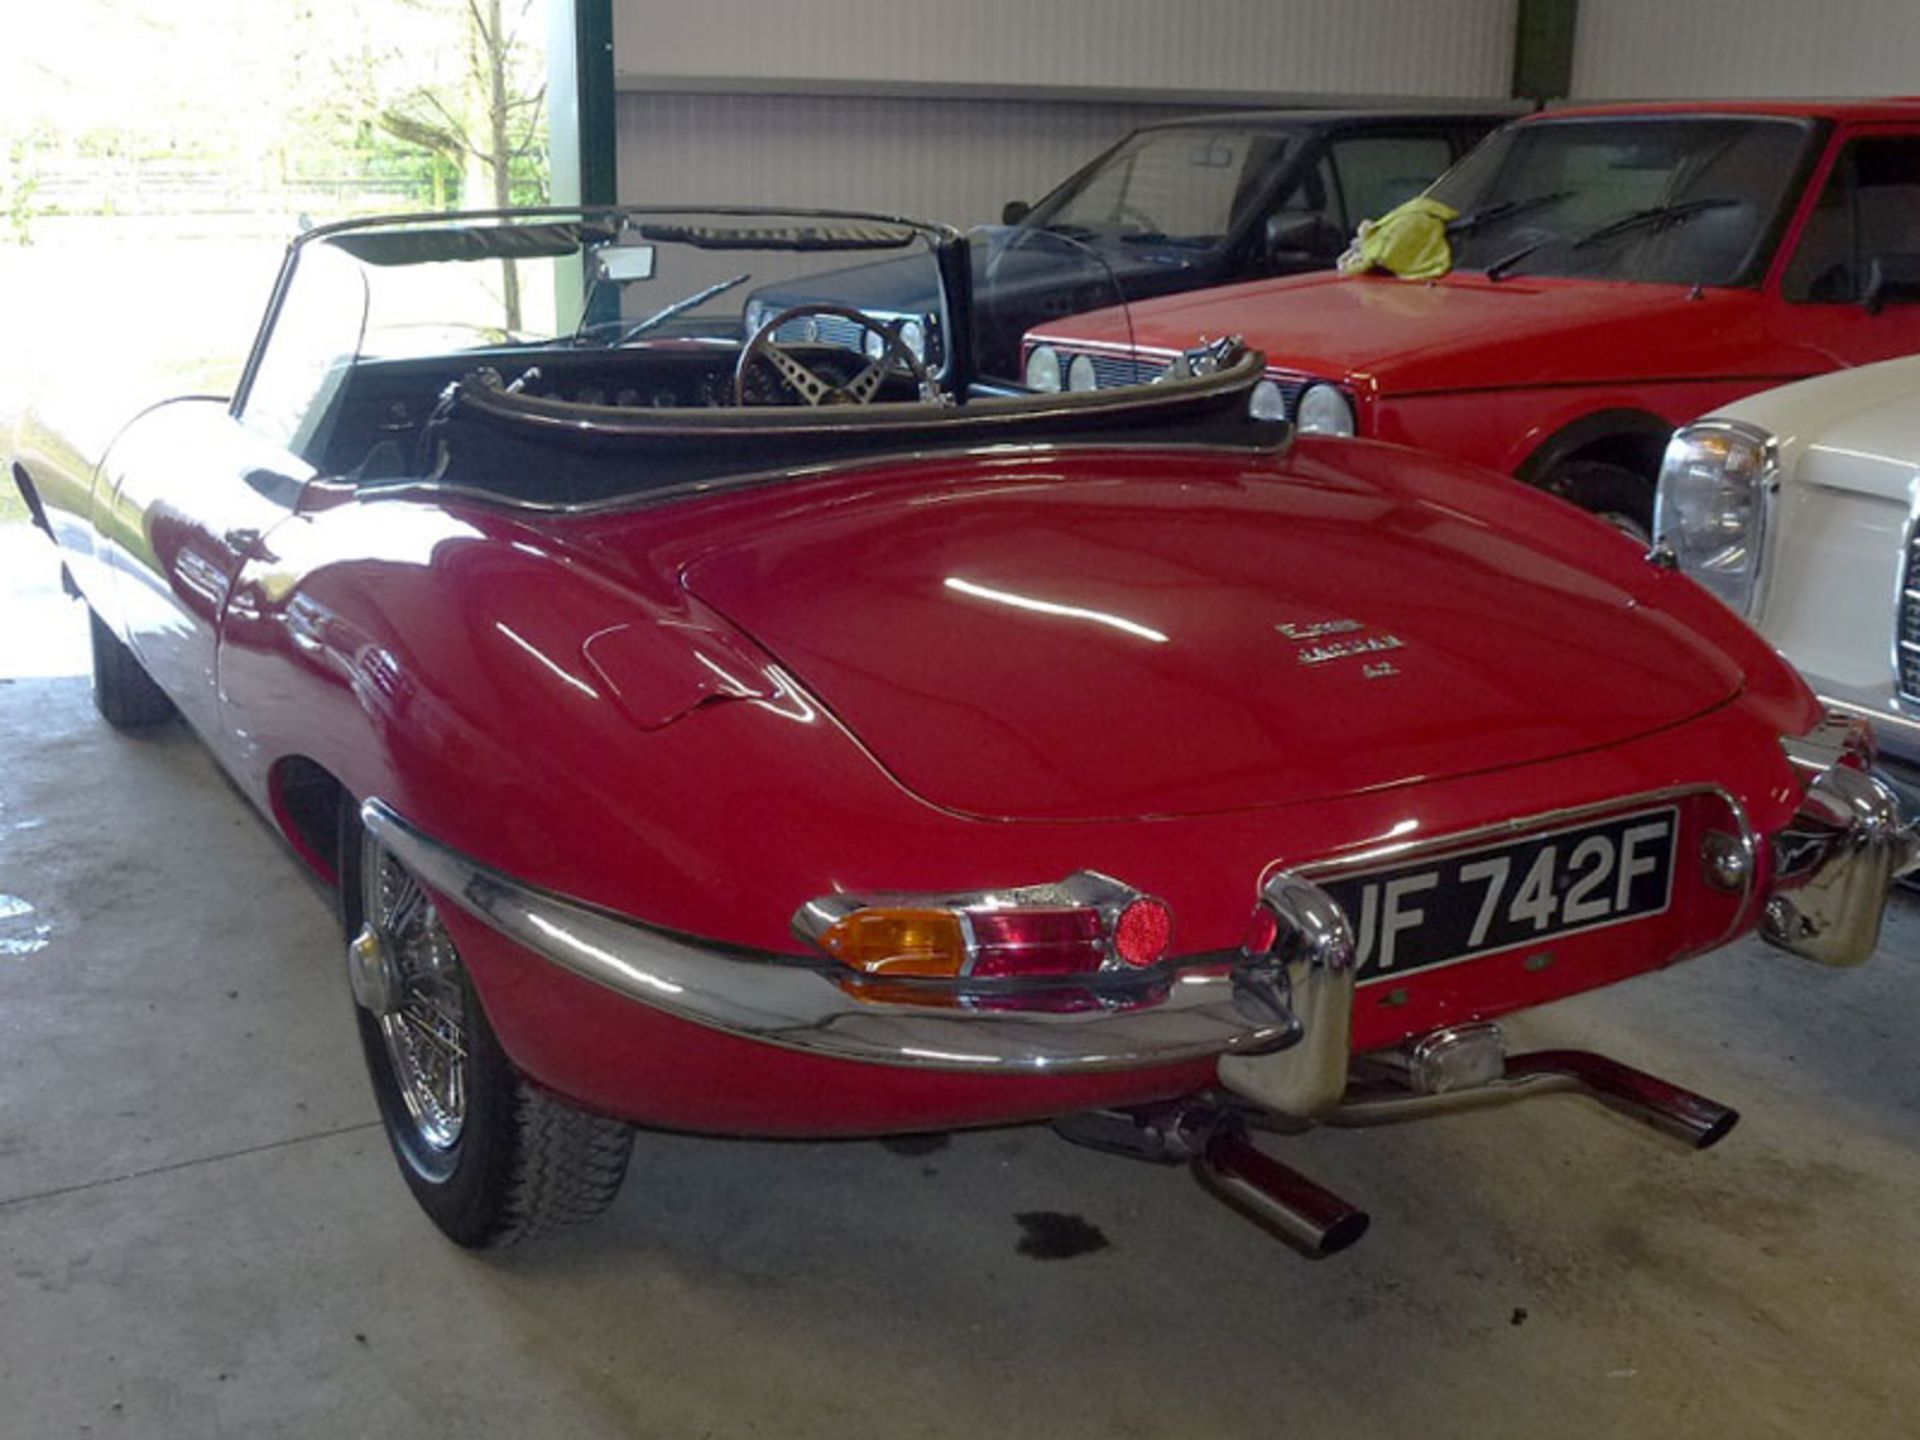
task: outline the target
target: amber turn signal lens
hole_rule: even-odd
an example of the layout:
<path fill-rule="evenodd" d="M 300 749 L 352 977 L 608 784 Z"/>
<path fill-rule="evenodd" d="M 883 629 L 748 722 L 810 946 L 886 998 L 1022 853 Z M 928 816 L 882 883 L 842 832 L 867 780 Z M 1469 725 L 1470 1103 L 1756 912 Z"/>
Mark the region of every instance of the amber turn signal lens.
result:
<path fill-rule="evenodd" d="M 905 976 L 954 977 L 964 972 L 969 952 L 960 917 L 953 911 L 925 909 L 892 909 L 875 907 L 859 910 L 835 922 L 820 940 L 822 947 L 845 965 L 869 974 Z"/>

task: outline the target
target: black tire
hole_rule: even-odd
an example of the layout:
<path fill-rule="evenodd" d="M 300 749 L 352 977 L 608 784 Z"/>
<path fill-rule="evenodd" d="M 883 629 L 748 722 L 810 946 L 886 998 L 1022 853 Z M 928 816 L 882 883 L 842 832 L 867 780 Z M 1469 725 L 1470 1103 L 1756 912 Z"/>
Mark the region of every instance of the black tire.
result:
<path fill-rule="evenodd" d="M 144 731 L 164 723 L 175 715 L 174 704 L 144 670 L 130 649 L 89 609 L 94 703 L 99 713 L 111 726 L 124 731 Z"/>
<path fill-rule="evenodd" d="M 459 1122 L 449 1139 L 444 1111 L 423 1118 L 419 1071 L 396 1027 L 423 1024 L 396 1013 L 385 1020 L 356 1003 L 357 1023 L 381 1119 L 405 1180 L 420 1206 L 447 1237 L 467 1248 L 492 1248 L 537 1238 L 600 1215 L 618 1194 L 629 1160 L 633 1132 L 626 1124 L 582 1111 L 538 1089 L 516 1070 L 500 1046 L 477 995 L 425 891 L 418 892 L 424 909 L 394 931 L 393 954 L 405 958 L 425 944 L 436 958 L 430 972 L 397 960 L 395 979 L 409 983 L 424 976 L 407 1001 L 444 1033 L 450 1011 L 459 1017 L 450 1029 L 462 1059 L 447 1063 L 447 1071 L 458 1070 Z M 396 859 L 367 834 L 351 811 L 343 822 L 341 906 L 349 938 L 362 933 L 370 903 L 384 904 L 377 887 L 391 866 L 417 886 Z M 403 1074 L 415 1076 L 411 1092 Z"/>
<path fill-rule="evenodd" d="M 1628 468 L 1606 462 L 1573 460 L 1560 465 L 1546 476 L 1541 487 L 1601 517 L 1643 543 L 1651 543 L 1655 489 L 1651 481 Z"/>

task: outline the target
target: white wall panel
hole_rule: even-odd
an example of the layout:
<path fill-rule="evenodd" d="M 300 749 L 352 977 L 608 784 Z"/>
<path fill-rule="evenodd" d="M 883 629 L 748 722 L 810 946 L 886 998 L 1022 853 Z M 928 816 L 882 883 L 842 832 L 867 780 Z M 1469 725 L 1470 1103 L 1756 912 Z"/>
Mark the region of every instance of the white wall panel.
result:
<path fill-rule="evenodd" d="M 739 84 L 968 86 L 1149 92 L 1338 95 L 1505 96 L 1509 82 L 1516 0 L 996 0 L 614 0 L 615 74 L 622 88 L 731 88 Z"/>
<path fill-rule="evenodd" d="M 1920 0 L 1698 0 L 1581 0 L 1576 34 L 1572 94 L 1577 98 L 1894 95 L 1920 92 Z"/>
<path fill-rule="evenodd" d="M 876 209 L 967 224 L 997 219 L 1005 200 L 1033 199 L 1140 123 L 1174 112 L 1162 107 L 1096 103 L 723 94 L 620 94 L 617 105 L 619 197 L 631 203 L 721 202 Z"/>

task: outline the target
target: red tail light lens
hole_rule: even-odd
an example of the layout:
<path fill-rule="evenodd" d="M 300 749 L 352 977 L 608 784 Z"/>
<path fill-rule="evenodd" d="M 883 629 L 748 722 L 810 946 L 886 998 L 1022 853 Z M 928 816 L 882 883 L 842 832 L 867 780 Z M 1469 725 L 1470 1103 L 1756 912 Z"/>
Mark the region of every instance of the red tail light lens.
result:
<path fill-rule="evenodd" d="M 851 969 L 870 976 L 979 980 L 1092 975 L 1100 972 L 1151 967 L 1165 958 L 1171 943 L 1172 915 L 1165 903 L 1093 872 L 1080 872 L 1057 884 L 949 895 L 831 895 L 803 906 L 793 920 L 794 932 Z"/>
<path fill-rule="evenodd" d="M 1077 974 L 1100 970 L 1108 949 L 1100 912 L 1091 908 L 1065 910 L 1016 910 L 973 912 L 969 916 L 977 950 L 970 973 L 978 977 Z"/>

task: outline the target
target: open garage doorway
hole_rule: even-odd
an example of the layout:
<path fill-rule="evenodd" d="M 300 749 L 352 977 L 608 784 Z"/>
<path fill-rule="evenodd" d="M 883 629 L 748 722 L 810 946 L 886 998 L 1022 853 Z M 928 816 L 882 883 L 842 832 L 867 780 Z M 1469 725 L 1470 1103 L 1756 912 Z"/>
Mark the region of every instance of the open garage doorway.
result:
<path fill-rule="evenodd" d="M 226 394 L 237 379 L 290 235 L 306 225 L 373 213 L 539 203 L 548 197 L 545 0 L 202 0 L 70 0 L 12 28 L 0 60 L 0 453 L 10 462 L 17 426 L 30 410 L 55 417 L 73 434 L 178 393 Z M 60 600 L 52 549 L 25 532 L 26 507 L 9 481 L 0 485 L 0 632 L 0 675 L 77 673 L 85 668 L 84 615 Z M 490 273 L 505 329 L 541 297 L 520 294 L 520 276 Z"/>

